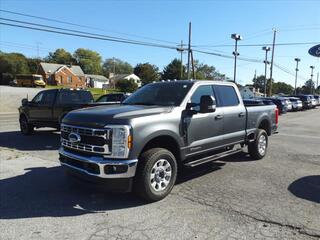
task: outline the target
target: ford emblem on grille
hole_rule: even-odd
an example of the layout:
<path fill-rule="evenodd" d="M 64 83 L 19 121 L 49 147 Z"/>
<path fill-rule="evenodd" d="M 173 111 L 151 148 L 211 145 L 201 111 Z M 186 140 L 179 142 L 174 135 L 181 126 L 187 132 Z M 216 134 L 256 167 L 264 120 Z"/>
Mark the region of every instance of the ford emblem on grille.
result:
<path fill-rule="evenodd" d="M 69 142 L 75 144 L 80 142 L 81 140 L 81 138 L 79 134 L 75 133 L 70 133 L 68 136 L 68 138 Z"/>

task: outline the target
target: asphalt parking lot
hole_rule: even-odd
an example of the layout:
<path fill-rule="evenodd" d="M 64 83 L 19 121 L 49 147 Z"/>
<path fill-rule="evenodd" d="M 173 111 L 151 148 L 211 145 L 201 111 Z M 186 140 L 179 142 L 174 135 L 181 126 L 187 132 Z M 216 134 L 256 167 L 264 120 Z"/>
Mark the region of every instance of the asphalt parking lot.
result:
<path fill-rule="evenodd" d="M 109 193 L 100 188 L 92 188 L 87 184 L 68 181 L 58 163 L 59 133 L 48 129 L 44 129 L 29 137 L 22 136 L 19 131 L 16 113 L 0 113 L 0 239 L 213 239 L 319 239 L 320 233 L 320 108 L 308 111 L 286 114 L 280 117 L 279 133 L 270 139 L 268 155 L 263 160 L 253 161 L 244 153 L 190 170 L 181 172 L 178 182 L 170 195 L 166 199 L 148 205 L 131 194 Z"/>

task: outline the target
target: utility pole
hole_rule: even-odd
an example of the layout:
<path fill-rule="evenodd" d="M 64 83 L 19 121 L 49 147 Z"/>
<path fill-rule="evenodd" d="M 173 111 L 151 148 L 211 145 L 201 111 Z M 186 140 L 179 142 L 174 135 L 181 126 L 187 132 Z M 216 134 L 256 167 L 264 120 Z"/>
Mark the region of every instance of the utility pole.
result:
<path fill-rule="evenodd" d="M 180 60 L 181 64 L 180 71 L 180 80 L 184 79 L 183 78 L 183 42 L 181 39 L 181 43 L 180 48 L 178 51 L 180 51 Z"/>
<path fill-rule="evenodd" d="M 266 51 L 265 52 L 265 62 L 264 60 L 265 66 L 265 70 L 264 85 L 264 97 L 266 97 L 267 81 L 267 67 L 268 61 L 267 59 L 268 51 L 270 51 L 270 47 L 265 46 L 261 48 L 263 49 L 262 50 Z"/>
<path fill-rule="evenodd" d="M 188 55 L 187 70 L 187 79 L 190 79 L 190 63 L 191 47 L 191 22 L 189 22 L 189 34 L 188 49 Z"/>
<path fill-rule="evenodd" d="M 300 59 L 298 58 L 293 59 L 296 61 L 296 67 L 295 72 L 296 70 L 295 79 L 295 87 L 294 94 L 297 95 L 297 78 L 298 70 L 299 72 L 298 66 Z"/>
<path fill-rule="evenodd" d="M 313 83 L 313 71 L 315 67 L 316 66 L 310 66 L 311 70 L 311 77 L 310 81 L 311 79 L 310 86 L 310 93 L 311 95 L 313 91 L 312 87 Z"/>
<path fill-rule="evenodd" d="M 191 51 L 191 58 L 192 72 L 192 79 L 195 79 L 195 73 L 194 62 L 193 55 L 193 51 Z"/>
<path fill-rule="evenodd" d="M 237 56 L 239 56 L 239 54 L 237 50 L 238 46 L 238 41 L 241 40 L 242 40 L 242 36 L 239 35 L 239 34 L 233 33 L 235 34 L 231 34 L 231 38 L 235 40 L 235 49 L 233 53 L 234 57 L 234 78 L 233 80 L 235 84 L 236 82 L 236 72 L 237 60 Z"/>
<path fill-rule="evenodd" d="M 115 76 L 115 58 L 113 56 L 113 73 Z"/>
<path fill-rule="evenodd" d="M 272 96 L 272 78 L 273 70 L 274 54 L 275 45 L 276 35 L 276 31 L 277 33 L 276 29 L 273 29 L 273 37 L 272 52 L 271 60 L 270 73 L 270 83 L 269 96 Z"/>
<path fill-rule="evenodd" d="M 319 88 L 318 82 L 319 84 L 319 71 L 317 74 L 317 79 L 316 84 L 317 88 L 316 86 L 316 91 L 318 91 L 317 95 L 318 93 L 319 95 L 318 86 Z"/>

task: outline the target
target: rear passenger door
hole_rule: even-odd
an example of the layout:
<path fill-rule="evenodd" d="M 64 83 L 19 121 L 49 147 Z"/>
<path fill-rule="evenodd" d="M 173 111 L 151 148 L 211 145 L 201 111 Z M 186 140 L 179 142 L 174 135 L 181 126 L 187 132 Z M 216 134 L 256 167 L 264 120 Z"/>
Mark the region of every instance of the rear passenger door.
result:
<path fill-rule="evenodd" d="M 219 100 L 219 105 L 223 112 L 223 138 L 224 144 L 231 144 L 239 142 L 244 140 L 246 132 L 245 133 L 246 121 L 246 110 L 244 106 L 241 102 L 235 89 L 233 86 L 223 85 L 215 85 L 214 90 Z"/>

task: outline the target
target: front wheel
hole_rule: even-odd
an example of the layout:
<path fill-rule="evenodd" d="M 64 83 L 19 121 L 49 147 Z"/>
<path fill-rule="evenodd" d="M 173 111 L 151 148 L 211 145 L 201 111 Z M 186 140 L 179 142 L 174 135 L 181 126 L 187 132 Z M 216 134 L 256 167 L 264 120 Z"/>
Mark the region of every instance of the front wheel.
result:
<path fill-rule="evenodd" d="M 261 129 L 260 128 L 257 132 L 256 138 L 255 138 L 254 142 L 252 142 L 248 144 L 248 151 L 249 153 L 252 158 L 257 160 L 261 159 L 265 156 L 267 152 L 268 142 L 268 136 L 265 130 Z"/>
<path fill-rule="evenodd" d="M 29 135 L 33 133 L 34 131 L 34 126 L 28 123 L 28 122 L 27 118 L 23 115 L 24 116 L 21 116 L 19 121 L 20 123 L 20 127 L 21 133 L 25 135 Z"/>
<path fill-rule="evenodd" d="M 160 200 L 166 197 L 171 191 L 175 183 L 177 175 L 177 165 L 175 157 L 171 152 L 166 149 L 162 148 L 153 148 L 143 153 L 139 159 L 138 167 L 136 175 L 134 182 L 134 190 L 136 194 L 146 200 L 151 202 Z"/>

